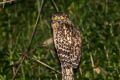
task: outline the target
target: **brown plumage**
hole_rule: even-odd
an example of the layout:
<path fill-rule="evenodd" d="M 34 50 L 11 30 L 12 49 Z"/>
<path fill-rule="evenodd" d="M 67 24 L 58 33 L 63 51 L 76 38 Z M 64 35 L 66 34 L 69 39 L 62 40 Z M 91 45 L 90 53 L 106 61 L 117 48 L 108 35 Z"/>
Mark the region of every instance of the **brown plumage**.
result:
<path fill-rule="evenodd" d="M 77 68 L 79 64 L 81 55 L 81 43 L 82 45 L 81 41 L 82 43 L 81 38 L 81 34 L 79 30 L 75 28 L 71 21 L 70 21 L 68 17 L 65 13 L 59 13 L 61 12 L 57 13 L 52 16 L 52 20 L 51 24 L 53 31 L 53 35 L 55 47 L 57 51 L 57 54 L 61 63 L 61 65 L 62 69 L 66 69 L 64 70 L 68 69 L 72 70 L 73 68 Z M 72 73 L 71 73 L 72 75 L 74 74 Z M 66 72 L 61 72 L 64 73 Z M 70 79 L 65 79 L 68 80 Z"/>

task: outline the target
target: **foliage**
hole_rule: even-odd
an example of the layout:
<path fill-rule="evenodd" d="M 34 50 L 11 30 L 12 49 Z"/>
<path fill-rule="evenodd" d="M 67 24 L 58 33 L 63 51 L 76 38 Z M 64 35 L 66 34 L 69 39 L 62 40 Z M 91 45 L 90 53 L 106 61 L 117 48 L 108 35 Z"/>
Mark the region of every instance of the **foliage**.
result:
<path fill-rule="evenodd" d="M 82 56 L 79 68 L 75 71 L 75 80 L 80 80 L 78 79 L 85 80 L 119 80 L 120 78 L 120 8 L 120 1 L 118 0 L 68 0 L 70 1 L 64 0 L 55 0 L 57 6 L 60 10 L 60 11 L 64 12 L 68 14 L 71 20 L 80 31 L 81 31 L 83 44 L 82 45 Z M 18 63 L 21 57 L 22 52 L 25 51 L 26 47 L 28 47 L 29 39 L 30 41 L 32 33 L 33 29 L 33 26 L 35 23 L 38 12 L 40 8 L 40 0 L 15 0 L 17 1 L 11 3 L 7 3 L 4 5 L 0 5 L 0 80 L 10 80 L 12 77 L 14 72 L 18 66 Z M 50 45 L 46 47 L 43 46 L 43 42 L 49 38 L 52 37 L 52 32 L 50 24 L 50 19 L 52 14 L 56 11 L 52 4 L 49 0 L 45 0 L 44 6 L 43 6 L 39 22 L 37 31 L 31 47 L 32 47 L 29 54 L 32 57 L 36 58 L 52 67 L 57 68 L 55 69 L 60 70 L 60 64 L 55 53 L 53 44 Z M 61 75 L 43 65 L 38 63 L 34 61 L 32 61 L 26 58 L 19 72 L 16 77 L 16 80 L 53 80 L 60 79 Z"/>

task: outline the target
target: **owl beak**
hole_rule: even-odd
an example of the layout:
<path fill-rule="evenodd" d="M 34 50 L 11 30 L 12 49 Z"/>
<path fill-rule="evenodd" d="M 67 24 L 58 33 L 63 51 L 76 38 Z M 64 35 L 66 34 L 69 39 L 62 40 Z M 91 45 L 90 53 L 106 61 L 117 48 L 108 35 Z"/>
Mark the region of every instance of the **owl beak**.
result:
<path fill-rule="evenodd" d="M 61 21 L 59 18 L 58 21 L 59 25 Z"/>
<path fill-rule="evenodd" d="M 57 22 L 60 24 L 60 21 Z"/>

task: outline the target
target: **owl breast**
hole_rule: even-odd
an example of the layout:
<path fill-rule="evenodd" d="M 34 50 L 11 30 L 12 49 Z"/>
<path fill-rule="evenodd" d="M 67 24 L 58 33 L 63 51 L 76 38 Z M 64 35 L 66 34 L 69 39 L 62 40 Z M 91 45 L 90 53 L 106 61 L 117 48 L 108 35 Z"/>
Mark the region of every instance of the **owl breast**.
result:
<path fill-rule="evenodd" d="M 62 25 L 61 23 L 61 27 L 59 24 L 57 30 L 53 32 L 54 36 L 54 40 L 56 49 L 57 49 L 68 52 L 72 49 L 69 49 L 72 47 L 70 47 L 72 44 L 72 40 L 71 36 L 72 36 L 70 29 L 68 29 L 64 23 Z"/>

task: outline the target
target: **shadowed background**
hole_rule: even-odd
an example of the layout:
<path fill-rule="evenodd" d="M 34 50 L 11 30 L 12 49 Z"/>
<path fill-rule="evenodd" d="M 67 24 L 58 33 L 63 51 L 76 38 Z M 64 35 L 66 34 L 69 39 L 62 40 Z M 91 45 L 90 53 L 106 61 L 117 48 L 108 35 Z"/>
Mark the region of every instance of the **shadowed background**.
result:
<path fill-rule="evenodd" d="M 61 11 L 66 13 L 69 15 L 70 19 L 79 30 L 81 31 L 83 44 L 82 45 L 82 58 L 79 67 L 75 72 L 75 80 L 119 80 L 120 78 L 120 8 L 120 1 L 118 0 L 73 0 L 68 0 L 70 1 L 64 0 L 55 0 L 55 2 L 60 10 Z M 35 25 L 37 15 L 40 8 L 40 0 L 17 0 L 10 3 L 2 4 L 0 4 L 0 80 L 10 80 L 12 77 L 19 63 L 18 63 L 21 58 L 21 55 L 28 45 L 34 28 L 34 23 Z M 30 51 L 29 56 L 34 57 L 34 58 L 39 60 L 60 71 L 60 64 L 58 60 L 55 52 L 53 43 L 49 45 L 45 44 L 46 46 L 42 44 L 47 40 L 52 37 L 52 30 L 50 24 L 50 20 L 51 16 L 56 10 L 52 4 L 50 0 L 45 0 L 43 6 L 37 30 L 33 41 L 31 46 L 31 50 Z M 32 60 L 30 60 L 26 58 L 23 63 L 20 70 L 19 71 L 16 76 L 16 80 L 60 80 L 61 76 L 61 75 L 47 67 L 43 65 Z"/>

